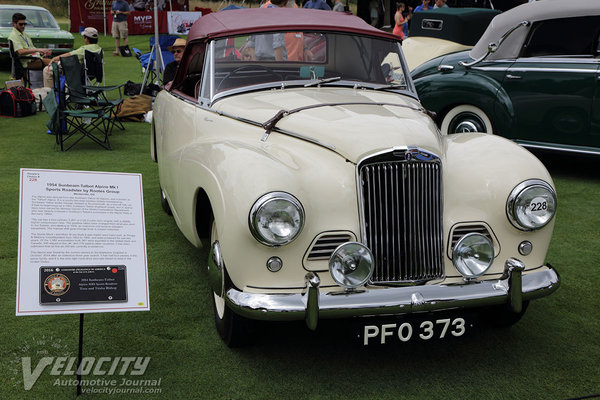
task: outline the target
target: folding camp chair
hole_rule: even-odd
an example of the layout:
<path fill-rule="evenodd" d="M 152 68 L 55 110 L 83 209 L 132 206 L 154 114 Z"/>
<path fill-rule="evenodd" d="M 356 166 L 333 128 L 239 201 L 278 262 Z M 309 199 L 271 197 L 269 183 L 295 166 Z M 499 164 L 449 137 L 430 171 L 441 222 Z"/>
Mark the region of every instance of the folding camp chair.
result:
<path fill-rule="evenodd" d="M 36 57 L 28 56 L 20 56 L 15 52 L 14 47 L 12 40 L 8 40 L 9 46 L 9 52 L 11 60 L 11 76 L 17 80 L 22 79 L 24 86 L 29 87 L 30 85 L 29 73 L 29 69 L 25 67 L 21 64 L 21 60 L 34 60 Z"/>
<path fill-rule="evenodd" d="M 55 134 L 57 144 L 61 151 L 67 151 L 83 139 L 87 137 L 107 150 L 111 150 L 109 138 L 113 124 L 111 120 L 111 115 L 103 108 L 89 108 L 81 110 L 70 110 L 66 108 L 65 100 L 66 96 L 64 89 L 60 81 L 60 76 L 57 65 L 53 63 L 52 66 L 54 74 L 54 89 L 42 100 L 50 119 L 47 125 L 51 132 Z"/>
<path fill-rule="evenodd" d="M 104 71 L 103 52 L 101 51 L 97 53 L 86 50 L 84 52 L 84 60 L 83 69 L 82 69 L 84 77 L 83 81 L 87 86 L 91 86 L 95 83 L 96 87 L 103 83 L 104 75 Z"/>
<path fill-rule="evenodd" d="M 174 35 L 160 35 L 158 36 L 159 44 L 161 50 L 167 50 L 168 52 L 168 47 L 173 45 L 176 40 L 181 37 Z M 150 49 L 155 43 L 155 36 L 150 36 L 149 41 Z"/>
<path fill-rule="evenodd" d="M 66 80 L 68 90 L 65 104 L 67 109 L 82 109 L 83 107 L 102 108 L 108 114 L 113 116 L 113 123 L 117 125 L 123 131 L 124 127 L 116 115 L 116 108 L 123 102 L 121 90 L 123 85 L 107 86 L 91 86 L 83 85 L 81 77 L 82 71 L 81 64 L 76 56 L 70 56 L 61 58 L 61 64 Z M 119 90 L 119 98 L 115 99 L 109 99 L 106 93 L 114 90 Z"/>
<path fill-rule="evenodd" d="M 134 53 L 140 62 L 141 68 L 141 75 L 147 77 L 148 82 L 155 82 L 157 78 L 157 74 L 155 69 L 156 55 L 153 48 L 151 52 L 141 54 L 140 50 L 136 48 L 133 48 Z M 162 50 L 161 52 L 163 60 L 165 66 L 170 62 L 174 61 L 174 56 L 170 52 L 166 50 Z"/>
<path fill-rule="evenodd" d="M 157 76 L 155 69 L 156 54 L 154 45 L 155 43 L 155 37 L 151 36 L 149 40 L 151 51 L 147 53 L 142 53 L 138 48 L 132 48 L 136 57 L 140 62 L 142 76 L 146 76 L 148 82 L 156 82 Z M 158 44 L 160 48 L 163 61 L 165 66 L 170 62 L 174 61 L 174 57 L 167 48 L 172 45 L 179 36 L 173 35 L 160 35 Z"/>

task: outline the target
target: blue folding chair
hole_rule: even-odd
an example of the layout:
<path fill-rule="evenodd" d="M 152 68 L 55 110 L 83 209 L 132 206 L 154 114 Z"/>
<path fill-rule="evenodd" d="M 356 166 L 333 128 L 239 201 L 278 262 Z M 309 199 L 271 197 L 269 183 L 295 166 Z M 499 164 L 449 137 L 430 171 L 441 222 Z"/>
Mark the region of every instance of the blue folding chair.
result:
<path fill-rule="evenodd" d="M 133 52 L 140 62 L 141 66 L 141 72 L 143 76 L 147 74 L 148 81 L 154 81 L 158 78 L 155 69 L 156 53 L 152 50 L 155 43 L 155 36 L 150 36 L 150 45 L 151 51 L 147 53 L 142 53 L 138 48 L 133 48 Z M 172 54 L 167 48 L 172 45 L 179 36 L 171 35 L 159 35 L 159 45 L 163 61 L 165 66 L 175 60 Z"/>
<path fill-rule="evenodd" d="M 179 36 L 173 35 L 159 35 L 159 45 L 161 49 L 161 50 L 165 50 L 175 42 L 175 40 L 179 38 Z M 150 46 L 151 49 L 153 45 L 154 47 L 155 40 L 155 36 L 150 36 L 149 40 Z"/>

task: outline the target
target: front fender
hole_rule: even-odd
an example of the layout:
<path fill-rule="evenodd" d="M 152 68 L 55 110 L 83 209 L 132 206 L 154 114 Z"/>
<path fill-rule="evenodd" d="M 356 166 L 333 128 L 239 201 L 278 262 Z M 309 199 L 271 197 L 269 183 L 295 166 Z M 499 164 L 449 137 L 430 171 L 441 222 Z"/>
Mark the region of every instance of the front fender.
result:
<path fill-rule="evenodd" d="M 460 70 L 460 71 L 429 75 L 416 79 L 414 83 L 422 104 L 425 108 L 438 114 L 438 124 L 442 120 L 444 115 L 454 107 L 463 104 L 473 105 L 481 109 L 489 116 L 493 123 L 495 132 L 509 132 L 515 117 L 514 107 L 508 95 L 497 80 L 472 70 Z"/>
<path fill-rule="evenodd" d="M 543 265 L 553 230 L 554 221 L 537 231 L 522 231 L 513 226 L 507 217 L 506 202 L 511 192 L 519 183 L 531 179 L 540 179 L 554 187 L 552 178 L 542 163 L 527 150 L 500 136 L 477 133 L 447 135 L 444 139 L 446 146 L 446 156 L 444 162 L 444 194 L 446 231 L 455 224 L 471 221 L 483 221 L 492 229 L 501 246 L 489 273 L 502 273 L 505 261 L 511 257 L 519 258 L 528 267 Z M 529 240 L 533 245 L 534 252 L 526 256 L 519 253 L 518 246 L 523 240 Z"/>
<path fill-rule="evenodd" d="M 180 171 L 191 171 L 181 175 L 180 209 L 184 210 L 179 219 L 180 228 L 188 240 L 200 247 L 200 239 L 194 226 L 197 194 L 200 189 L 207 193 L 214 216 L 225 267 L 233 284 L 240 289 L 270 287 L 297 289 L 304 285 L 303 278 L 306 272 L 301 261 L 315 236 L 325 231 L 342 230 L 359 233 L 359 221 L 356 188 L 355 165 L 330 150 L 295 138 L 274 133 L 264 142 L 260 140 L 265 130 L 246 125 L 239 135 L 229 135 L 227 141 L 220 140 L 197 142 L 186 148 L 181 159 Z M 301 233 L 293 242 L 281 247 L 269 247 L 258 242 L 251 234 L 248 223 L 249 211 L 258 198 L 272 191 L 282 191 L 292 194 L 301 202 L 305 211 L 305 224 Z M 267 270 L 266 261 L 275 255 L 283 260 L 283 267 L 277 274 Z M 236 121 L 230 121 L 229 132 L 235 131 Z M 324 170 L 335 171 L 335 174 L 323 173 Z"/>

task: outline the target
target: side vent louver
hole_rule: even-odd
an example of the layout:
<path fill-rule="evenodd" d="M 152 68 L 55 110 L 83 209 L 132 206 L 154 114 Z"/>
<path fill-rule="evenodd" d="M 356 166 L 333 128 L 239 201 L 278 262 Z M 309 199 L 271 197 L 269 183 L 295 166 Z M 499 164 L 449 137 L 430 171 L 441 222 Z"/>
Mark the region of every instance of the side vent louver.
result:
<path fill-rule="evenodd" d="M 346 242 L 355 240 L 349 233 L 325 233 L 318 237 L 316 241 L 313 244 L 307 257 L 307 261 L 328 260 L 335 249 L 340 245 Z"/>

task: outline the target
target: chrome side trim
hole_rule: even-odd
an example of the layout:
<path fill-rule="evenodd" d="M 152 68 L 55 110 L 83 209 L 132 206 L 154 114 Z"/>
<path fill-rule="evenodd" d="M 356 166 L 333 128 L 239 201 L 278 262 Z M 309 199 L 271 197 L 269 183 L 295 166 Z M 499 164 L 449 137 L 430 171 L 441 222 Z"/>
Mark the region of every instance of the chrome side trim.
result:
<path fill-rule="evenodd" d="M 600 148 L 596 150 L 592 149 L 578 149 L 570 147 L 566 147 L 558 145 L 549 145 L 529 143 L 519 140 L 515 140 L 516 143 L 524 147 L 545 150 L 557 151 L 575 153 L 581 154 L 596 155 L 600 155 Z"/>
<path fill-rule="evenodd" d="M 505 70 L 510 73 L 525 72 L 545 72 L 568 73 L 587 73 L 595 75 L 598 71 L 595 69 L 582 69 L 568 68 L 570 69 L 564 68 L 549 68 L 521 67 L 517 67 L 513 66 Z"/>
<path fill-rule="evenodd" d="M 449 284 L 427 285 L 416 287 L 368 287 L 363 290 L 349 291 L 318 291 L 318 285 L 314 279 L 306 277 L 306 288 L 305 293 L 271 294 L 246 293 L 234 288 L 227 289 L 225 298 L 226 303 L 235 313 L 251 319 L 281 321 L 301 320 L 328 319 L 365 316 L 410 314 L 419 312 L 482 307 L 490 305 L 510 304 L 513 309 L 518 309 L 518 303 L 546 296 L 556 291 L 560 284 L 560 278 L 556 270 L 549 265 L 541 266 L 547 268 L 521 275 L 517 268 L 510 268 L 514 264 L 509 262 L 504 277 L 498 280 L 473 282 L 462 284 Z M 517 291 L 520 283 L 521 290 Z"/>

